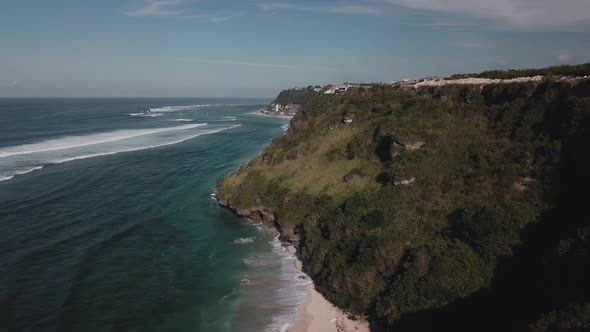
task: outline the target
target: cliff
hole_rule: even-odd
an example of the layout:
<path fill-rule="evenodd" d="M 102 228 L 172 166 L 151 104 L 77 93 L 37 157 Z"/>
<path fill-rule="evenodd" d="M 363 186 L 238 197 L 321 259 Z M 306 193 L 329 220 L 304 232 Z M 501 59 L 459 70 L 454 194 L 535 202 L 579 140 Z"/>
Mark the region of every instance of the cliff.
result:
<path fill-rule="evenodd" d="M 284 240 L 295 243 L 302 257 L 305 270 L 311 275 L 319 291 L 329 300 L 353 314 L 368 316 L 375 329 L 407 331 L 441 330 L 472 331 L 523 330 L 546 331 L 575 329 L 590 325 L 590 219 L 586 208 L 590 178 L 590 78 L 539 78 L 507 82 L 494 81 L 421 83 L 403 83 L 354 89 L 341 96 L 315 95 L 292 120 L 289 131 L 266 148 L 260 156 L 218 182 L 219 201 L 246 218 L 278 227 Z"/>
<path fill-rule="evenodd" d="M 294 116 L 302 107 L 315 97 L 319 95 L 318 88 L 314 88 L 313 85 L 305 88 L 294 88 L 281 91 L 275 100 L 264 109 L 261 112 L 268 115 Z"/>

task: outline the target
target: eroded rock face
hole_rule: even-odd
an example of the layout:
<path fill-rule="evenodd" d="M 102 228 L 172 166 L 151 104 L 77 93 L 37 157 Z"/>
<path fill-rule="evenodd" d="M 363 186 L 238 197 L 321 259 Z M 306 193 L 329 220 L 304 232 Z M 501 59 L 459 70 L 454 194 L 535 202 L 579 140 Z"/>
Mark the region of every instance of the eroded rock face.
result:
<path fill-rule="evenodd" d="M 388 128 L 385 126 L 379 126 L 375 132 L 374 137 L 374 141 L 379 143 L 376 151 L 375 151 L 382 161 L 392 161 L 402 150 L 415 151 L 420 149 L 426 145 L 426 142 L 417 136 L 406 134 L 396 134 L 393 129 Z"/>
<path fill-rule="evenodd" d="M 415 177 L 411 177 L 413 178 L 405 179 L 398 181 L 394 182 L 394 185 L 397 186 L 404 185 L 402 186 L 407 186 L 411 185 L 415 183 L 416 179 Z"/>
<path fill-rule="evenodd" d="M 277 229 L 280 233 L 279 240 L 285 242 L 292 244 L 296 248 L 298 248 L 300 237 L 295 228 L 292 223 L 279 223 L 276 214 L 271 210 L 265 207 L 260 206 L 251 208 L 241 209 L 237 209 L 231 205 L 231 201 L 222 197 L 216 197 L 219 204 L 231 210 L 239 216 L 256 224 L 262 224 L 267 227 L 272 227 Z"/>
<path fill-rule="evenodd" d="M 298 249 L 299 247 L 300 236 L 296 232 L 295 228 L 291 227 L 282 227 L 277 222 L 276 226 L 280 233 L 279 239 L 280 241 L 289 243 L 293 245 L 294 247 Z M 293 223 L 288 223 L 289 226 Z"/>
<path fill-rule="evenodd" d="M 409 134 L 398 134 L 392 133 L 392 136 L 395 143 L 402 146 L 406 149 L 410 151 L 413 151 L 418 150 L 423 147 L 426 143 L 426 142 L 419 137 L 415 135 Z"/>
<path fill-rule="evenodd" d="M 528 189 L 528 185 L 535 182 L 535 179 L 528 177 L 524 177 L 526 178 L 519 179 L 521 180 L 513 185 L 514 189 L 518 191 L 523 192 Z"/>
<path fill-rule="evenodd" d="M 256 208 L 242 209 L 236 210 L 236 212 L 239 216 L 258 223 L 262 223 L 269 226 L 274 226 L 274 222 L 276 221 L 276 217 L 273 212 L 265 208 L 255 207 Z"/>

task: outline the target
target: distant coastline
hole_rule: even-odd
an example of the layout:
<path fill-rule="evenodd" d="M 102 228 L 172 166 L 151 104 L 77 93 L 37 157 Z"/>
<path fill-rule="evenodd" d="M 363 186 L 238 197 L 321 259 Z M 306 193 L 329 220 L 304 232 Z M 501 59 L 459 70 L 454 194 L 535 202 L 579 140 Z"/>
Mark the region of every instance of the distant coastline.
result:
<path fill-rule="evenodd" d="M 262 116 L 279 118 L 286 119 L 291 119 L 295 116 L 293 115 L 278 114 L 271 112 L 267 111 L 263 109 L 260 110 L 253 113 L 255 115 Z"/>

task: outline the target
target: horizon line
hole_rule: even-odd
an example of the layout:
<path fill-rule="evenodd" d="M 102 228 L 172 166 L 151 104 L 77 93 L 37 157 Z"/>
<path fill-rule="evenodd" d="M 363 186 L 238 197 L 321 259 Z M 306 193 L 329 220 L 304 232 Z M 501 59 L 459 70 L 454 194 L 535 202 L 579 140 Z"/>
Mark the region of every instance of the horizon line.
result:
<path fill-rule="evenodd" d="M 98 99 L 103 98 L 109 98 L 113 99 L 117 98 L 124 99 L 136 98 L 153 99 L 193 99 L 197 98 L 206 99 L 262 99 L 275 98 L 270 96 L 262 97 L 218 97 L 186 96 L 164 96 L 160 97 L 156 96 L 155 97 L 151 96 L 0 96 L 0 99 L 24 99 L 28 98 L 33 99 L 41 99 L 43 98 L 48 99 L 52 98 L 59 99 L 69 98 L 72 99 L 76 98 L 83 99 L 87 99 L 94 98 Z"/>

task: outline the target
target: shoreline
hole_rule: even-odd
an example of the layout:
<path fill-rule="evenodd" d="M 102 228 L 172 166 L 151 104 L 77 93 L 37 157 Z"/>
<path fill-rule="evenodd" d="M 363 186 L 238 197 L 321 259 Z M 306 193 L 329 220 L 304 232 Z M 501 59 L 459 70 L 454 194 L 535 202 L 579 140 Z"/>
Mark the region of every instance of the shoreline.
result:
<path fill-rule="evenodd" d="M 276 115 L 269 113 L 265 113 L 260 110 L 250 114 L 261 116 L 278 118 L 285 119 L 291 119 L 295 116 L 293 115 Z"/>
<path fill-rule="evenodd" d="M 293 268 L 306 275 L 309 280 L 309 285 L 307 285 L 307 292 L 304 302 L 297 307 L 294 320 L 282 331 L 287 332 L 370 332 L 369 324 L 365 319 L 351 320 L 344 311 L 331 303 L 315 290 L 315 286 L 310 276 L 303 271 L 302 263 L 297 254 L 297 250 L 291 243 L 279 240 L 286 251 L 296 259 Z M 211 195 L 221 207 L 228 209 L 249 222 L 253 224 L 258 224 L 263 227 L 274 228 L 268 224 L 265 224 L 264 220 L 258 223 L 237 211 L 226 201 L 220 199 L 216 192 Z"/>
<path fill-rule="evenodd" d="M 331 303 L 320 294 L 315 288 L 312 280 L 307 287 L 307 292 L 305 300 L 297 309 L 296 318 L 293 322 L 286 331 L 293 332 L 370 332 L 369 323 L 363 319 L 352 320 L 345 312 Z M 302 262 L 297 258 L 295 264 L 295 268 L 302 271 Z M 294 251 L 292 255 L 297 255 Z"/>
<path fill-rule="evenodd" d="M 286 332 L 370 332 L 370 325 L 365 319 L 361 318 L 356 320 L 350 319 L 348 314 L 331 303 L 315 289 L 315 285 L 311 277 L 304 272 L 302 263 L 293 244 L 279 239 L 285 251 L 286 251 L 295 258 L 293 268 L 304 274 L 308 278 L 309 282 L 304 301 L 297 307 L 295 315 L 295 320 L 286 325 L 281 331 Z M 256 210 L 263 213 L 263 220 L 257 222 L 246 215 L 231 207 L 228 201 L 220 199 L 215 190 L 212 196 L 222 208 L 226 208 L 233 212 L 238 216 L 253 224 L 263 227 L 273 228 L 279 231 L 279 236 L 282 234 L 280 230 L 266 222 L 264 219 L 270 212 L 258 209 Z M 255 114 L 266 116 L 271 116 L 256 112 Z"/>

